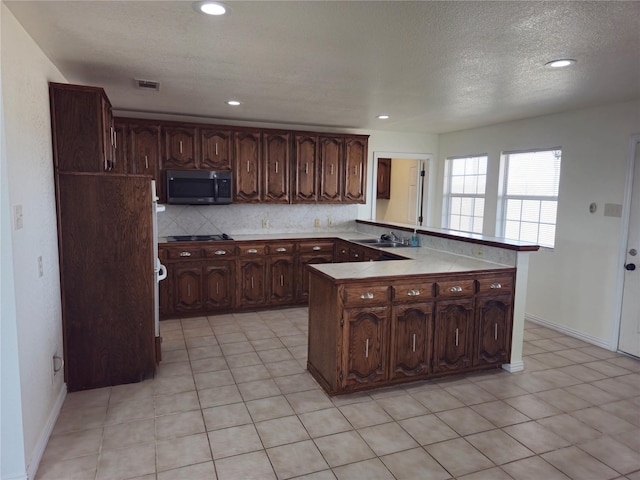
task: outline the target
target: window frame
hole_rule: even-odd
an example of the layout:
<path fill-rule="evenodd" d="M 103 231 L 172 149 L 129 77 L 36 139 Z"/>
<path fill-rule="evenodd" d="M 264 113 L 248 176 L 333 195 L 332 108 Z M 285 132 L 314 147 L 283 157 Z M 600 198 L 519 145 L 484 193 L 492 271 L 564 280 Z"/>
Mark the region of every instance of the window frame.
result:
<path fill-rule="evenodd" d="M 562 147 L 557 146 L 555 147 L 541 148 L 507 151 L 501 152 L 499 187 L 498 207 L 496 227 L 496 235 L 507 240 L 527 242 L 538 244 L 541 250 L 554 251 L 557 242 L 558 212 L 560 188 L 560 181 L 562 169 Z M 509 156 L 519 154 L 536 154 L 540 152 L 555 152 L 560 151 L 560 163 L 558 171 L 558 182 L 556 196 L 542 195 L 507 195 L 509 175 Z M 529 240 L 512 238 L 506 236 L 507 224 L 507 205 L 509 200 L 531 201 L 546 202 L 551 201 L 555 203 L 555 216 L 554 223 L 542 222 L 539 217 L 538 222 L 522 222 L 522 215 L 519 221 L 520 226 L 524 223 L 534 223 L 538 226 L 537 231 L 537 239 L 534 243 Z M 553 246 L 540 243 L 540 225 L 553 225 L 554 231 Z"/>
<path fill-rule="evenodd" d="M 441 223 L 444 228 L 456 231 L 474 234 L 484 234 L 485 220 L 486 216 L 485 214 L 487 205 L 486 196 L 489 156 L 486 152 L 481 154 L 474 154 L 455 156 L 445 158 L 442 219 Z M 454 160 L 467 159 L 475 159 L 473 158 L 485 159 L 485 169 L 483 174 L 476 174 L 476 176 L 480 175 L 484 176 L 485 183 L 484 186 L 484 193 L 480 194 L 476 193 L 452 193 L 452 165 Z M 471 215 L 471 219 L 480 218 L 482 222 L 482 229 L 478 232 L 471 230 L 465 230 L 452 228 L 451 223 L 451 205 L 453 197 L 462 199 L 467 198 L 471 198 L 475 200 L 481 199 L 483 201 L 482 218 L 475 215 Z"/>

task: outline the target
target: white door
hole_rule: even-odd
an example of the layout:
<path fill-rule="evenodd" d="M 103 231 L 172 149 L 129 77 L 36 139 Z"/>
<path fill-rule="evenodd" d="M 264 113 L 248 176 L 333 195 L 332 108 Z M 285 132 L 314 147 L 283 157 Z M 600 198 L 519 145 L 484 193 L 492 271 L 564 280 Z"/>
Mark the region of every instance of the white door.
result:
<path fill-rule="evenodd" d="M 621 316 L 619 342 L 618 349 L 623 352 L 640 357 L 640 140 L 635 142 L 635 158 L 634 175 L 631 200 L 627 247 L 625 260 L 624 283 Z"/>

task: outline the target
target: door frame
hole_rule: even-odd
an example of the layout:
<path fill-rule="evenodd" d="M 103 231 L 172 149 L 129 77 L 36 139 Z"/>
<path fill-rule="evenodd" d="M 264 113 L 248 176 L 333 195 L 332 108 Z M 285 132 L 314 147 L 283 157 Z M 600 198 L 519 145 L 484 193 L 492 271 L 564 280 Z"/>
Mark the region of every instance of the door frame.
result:
<path fill-rule="evenodd" d="M 423 192 L 419 187 L 417 192 L 419 201 L 422 205 L 423 209 L 423 227 L 429 226 L 432 215 L 431 209 L 433 202 L 433 197 L 435 190 L 435 177 L 434 173 L 435 165 L 435 155 L 428 153 L 404 153 L 384 151 L 373 151 L 373 162 L 371 186 L 370 190 L 371 194 L 371 203 L 369 215 L 371 220 L 376 220 L 376 196 L 374 193 L 377 187 L 377 174 L 378 158 L 390 158 L 414 160 L 419 160 L 423 169 L 425 170 L 425 178 L 422 179 L 422 184 L 427 192 L 426 199 Z M 416 205 L 417 212 L 419 213 L 421 204 Z"/>
<path fill-rule="evenodd" d="M 632 135 L 629 141 L 628 152 L 627 172 L 624 193 L 622 216 L 622 221 L 618 252 L 618 266 L 617 270 L 614 320 L 612 323 L 612 351 L 618 351 L 619 343 L 619 337 L 622 319 L 622 309 L 624 282 L 624 266 L 627 254 L 627 246 L 631 214 L 631 204 L 634 176 L 636 168 L 640 168 L 640 165 L 636 165 L 636 158 L 637 150 L 640 149 L 640 133 Z M 640 184 L 635 187 L 640 189 Z"/>

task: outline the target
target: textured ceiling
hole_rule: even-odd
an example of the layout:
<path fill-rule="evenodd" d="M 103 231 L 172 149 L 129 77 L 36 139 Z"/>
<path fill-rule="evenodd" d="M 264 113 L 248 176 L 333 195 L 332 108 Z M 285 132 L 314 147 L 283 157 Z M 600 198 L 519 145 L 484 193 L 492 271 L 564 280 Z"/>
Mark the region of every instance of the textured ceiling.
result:
<path fill-rule="evenodd" d="M 596 105 L 640 98 L 640 2 L 502 1 L 498 2 L 410 1 L 229 1 L 231 12 L 223 17 L 211 17 L 195 13 L 189 1 L 20 1 L 4 1 L 13 14 L 70 82 L 104 87 L 115 109 L 192 115 L 221 119 L 367 129 L 440 133 Z M 544 63 L 555 58 L 575 58 L 579 63 L 563 71 L 544 68 Z M 134 78 L 161 81 L 160 92 L 142 91 L 134 87 Z M 244 103 L 232 109 L 224 102 L 234 97 Z M 383 112 L 392 116 L 386 122 L 374 118 Z"/>

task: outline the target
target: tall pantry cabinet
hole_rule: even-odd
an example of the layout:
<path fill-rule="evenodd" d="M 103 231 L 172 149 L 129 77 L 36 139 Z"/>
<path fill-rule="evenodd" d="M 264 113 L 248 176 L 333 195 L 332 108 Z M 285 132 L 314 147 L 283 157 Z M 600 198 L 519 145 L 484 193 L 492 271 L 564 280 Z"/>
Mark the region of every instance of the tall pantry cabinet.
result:
<path fill-rule="evenodd" d="M 117 174 L 118 144 L 112 121 L 109 101 L 102 89 L 51 83 L 50 91 L 61 285 L 65 371 L 65 380 L 69 391 L 74 391 L 135 382 L 154 376 L 156 362 L 154 315 L 154 269 L 151 176 Z"/>

